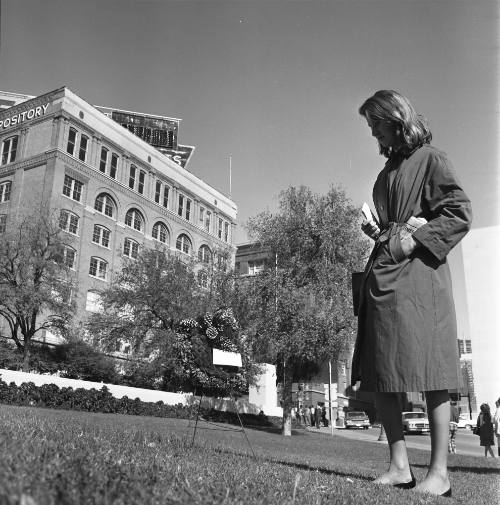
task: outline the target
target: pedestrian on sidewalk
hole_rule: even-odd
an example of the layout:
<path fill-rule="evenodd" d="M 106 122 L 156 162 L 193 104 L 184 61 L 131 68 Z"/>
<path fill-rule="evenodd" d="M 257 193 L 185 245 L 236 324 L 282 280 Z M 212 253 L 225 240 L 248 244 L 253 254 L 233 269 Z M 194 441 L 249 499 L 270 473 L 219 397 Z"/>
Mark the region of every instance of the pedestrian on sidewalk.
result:
<path fill-rule="evenodd" d="M 497 441 L 498 455 L 500 458 L 500 397 L 495 403 L 496 408 L 494 416 L 493 425 L 494 423 L 494 432 L 496 436 Z"/>
<path fill-rule="evenodd" d="M 373 197 L 376 214 L 365 220 L 361 228 L 375 243 L 361 282 L 358 309 L 358 331 L 352 363 L 352 386 L 359 384 L 359 390 L 372 392 L 387 436 L 390 452 L 389 469 L 374 482 L 404 488 L 415 488 L 416 482 L 410 467 L 403 432 L 401 406 L 397 395 L 407 391 L 425 391 L 431 434 L 431 456 L 429 469 L 423 481 L 416 486 L 417 491 L 437 495 L 452 496 L 447 467 L 450 410 L 449 390 L 459 388 L 456 322 L 450 272 L 446 257 L 470 229 L 472 217 L 471 205 L 457 178 L 446 154 L 430 145 L 432 135 L 425 118 L 418 113 L 408 98 L 393 90 L 380 90 L 364 102 L 359 110 L 377 141 L 380 154 L 388 158 L 374 185 Z"/>
<path fill-rule="evenodd" d="M 480 407 L 480 413 L 477 420 L 477 427 L 479 430 L 480 442 L 480 446 L 484 446 L 485 457 L 487 457 L 488 453 L 495 459 L 495 455 L 491 447 L 495 445 L 494 441 L 494 437 L 493 424 L 489 404 L 483 403 Z"/>
<path fill-rule="evenodd" d="M 459 412 L 455 402 L 450 403 L 450 414 L 449 431 L 449 435 L 448 452 L 456 454 L 456 434 L 458 427 L 459 416 Z"/>
<path fill-rule="evenodd" d="M 315 425 L 318 430 L 320 428 L 321 416 L 321 407 L 319 403 L 316 405 L 315 412 Z"/>

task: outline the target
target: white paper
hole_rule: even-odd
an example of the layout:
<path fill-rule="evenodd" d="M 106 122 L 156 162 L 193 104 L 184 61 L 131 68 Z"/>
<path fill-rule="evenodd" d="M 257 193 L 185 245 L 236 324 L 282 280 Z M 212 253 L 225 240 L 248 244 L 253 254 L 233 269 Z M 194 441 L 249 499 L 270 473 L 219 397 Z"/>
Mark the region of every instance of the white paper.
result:
<path fill-rule="evenodd" d="M 213 365 L 222 365 L 238 367 L 242 367 L 242 363 L 241 354 L 239 353 L 224 351 L 219 349 L 213 348 Z"/>
<path fill-rule="evenodd" d="M 373 217 L 370 209 L 367 203 L 365 201 L 362 206 L 362 212 L 364 216 L 367 221 L 372 221 L 373 219 Z"/>

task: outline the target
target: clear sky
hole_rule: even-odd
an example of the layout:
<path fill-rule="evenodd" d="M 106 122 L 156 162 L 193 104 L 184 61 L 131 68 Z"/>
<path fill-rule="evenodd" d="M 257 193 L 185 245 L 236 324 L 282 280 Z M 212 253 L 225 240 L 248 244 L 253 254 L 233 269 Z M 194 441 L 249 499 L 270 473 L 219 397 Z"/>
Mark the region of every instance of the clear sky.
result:
<path fill-rule="evenodd" d="M 265 209 L 275 210 L 279 192 L 289 186 L 304 184 L 319 192 L 326 192 L 331 184 L 341 184 L 354 203 L 371 202 L 371 187 L 384 162 L 363 119 L 356 113 L 361 102 L 379 88 L 393 88 L 405 93 L 429 120 L 436 145 L 448 153 L 473 203 L 476 228 L 498 224 L 499 173 L 498 168 L 498 63 L 498 1 L 481 0 L 226 0 L 183 1 L 157 0 L 1 0 L 0 90 L 38 95 L 65 85 L 92 104 L 181 118 L 179 143 L 197 146 L 188 169 L 221 192 L 229 194 L 229 156 L 232 156 L 232 197 L 239 209 L 236 244 L 248 240 L 242 227 L 249 217 Z"/>

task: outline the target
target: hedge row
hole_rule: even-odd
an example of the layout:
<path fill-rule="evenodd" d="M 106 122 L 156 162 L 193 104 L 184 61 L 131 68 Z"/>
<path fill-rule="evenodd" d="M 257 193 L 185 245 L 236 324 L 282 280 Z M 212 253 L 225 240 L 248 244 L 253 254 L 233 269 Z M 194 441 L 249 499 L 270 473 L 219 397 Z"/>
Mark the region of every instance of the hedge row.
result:
<path fill-rule="evenodd" d="M 54 384 L 45 384 L 37 387 L 33 382 L 24 383 L 18 386 L 12 381 L 9 385 L 0 378 L 0 403 L 11 405 L 26 406 L 33 406 L 59 409 L 146 416 L 188 419 L 196 415 L 196 410 L 190 406 L 180 404 L 174 405 L 165 404 L 161 401 L 154 403 L 126 397 L 118 398 L 113 397 L 108 388 L 104 385 L 100 390 L 66 387 L 60 388 Z M 281 419 L 264 415 L 240 414 L 243 424 L 248 425 L 275 428 L 281 424 Z M 201 409 L 200 414 L 204 419 L 216 422 L 240 424 L 236 413 L 219 411 L 212 409 Z"/>

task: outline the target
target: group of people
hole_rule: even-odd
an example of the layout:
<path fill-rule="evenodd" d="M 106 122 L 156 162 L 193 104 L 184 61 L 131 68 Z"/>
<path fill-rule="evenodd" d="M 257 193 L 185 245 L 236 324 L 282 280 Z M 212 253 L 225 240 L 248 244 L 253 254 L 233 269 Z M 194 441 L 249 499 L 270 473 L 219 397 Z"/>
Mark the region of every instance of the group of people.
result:
<path fill-rule="evenodd" d="M 493 418 L 488 403 L 483 403 L 480 407 L 480 412 L 477 419 L 476 428 L 476 434 L 478 434 L 480 438 L 480 445 L 484 448 L 485 458 L 489 453 L 492 457 L 496 457 L 492 448 L 495 444 L 494 437 L 496 434 L 498 450 L 498 456 L 500 456 L 500 397 L 495 403 L 496 408 Z"/>
<path fill-rule="evenodd" d="M 319 429 L 322 425 L 327 428 L 328 424 L 328 420 L 326 414 L 326 407 L 318 403 L 316 406 L 311 405 L 309 406 L 300 406 L 296 411 L 296 415 L 298 419 L 304 426 L 309 427 L 307 426 L 315 427 Z"/>
<path fill-rule="evenodd" d="M 480 412 L 478 416 L 474 433 L 480 436 L 480 446 L 484 447 L 485 457 L 489 454 L 495 458 L 494 452 L 492 448 L 495 444 L 494 437 L 496 434 L 498 450 L 498 456 L 500 456 L 500 398 L 495 402 L 496 410 L 493 417 L 491 413 L 488 403 L 483 403 L 480 407 Z M 456 435 L 458 427 L 459 417 L 459 412 L 456 404 L 451 404 L 450 411 L 449 435 L 448 450 L 449 453 L 457 453 L 456 446 Z"/>

